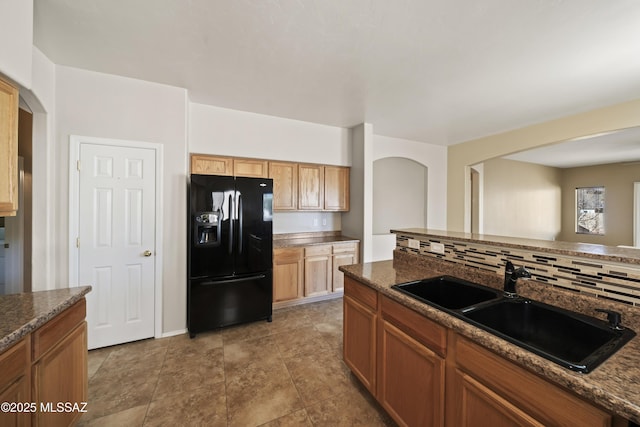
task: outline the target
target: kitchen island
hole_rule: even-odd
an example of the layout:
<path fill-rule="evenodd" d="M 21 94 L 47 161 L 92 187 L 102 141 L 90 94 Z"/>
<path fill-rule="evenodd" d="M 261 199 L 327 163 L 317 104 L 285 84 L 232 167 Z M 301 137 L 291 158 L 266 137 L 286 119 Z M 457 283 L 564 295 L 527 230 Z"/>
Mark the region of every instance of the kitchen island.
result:
<path fill-rule="evenodd" d="M 92 288 L 90 286 L 0 296 L 0 402 L 4 405 L 0 414 L 0 426 L 22 425 L 65 426 L 74 424 L 86 409 L 87 401 L 87 352 L 86 305 L 84 297 Z"/>
<path fill-rule="evenodd" d="M 491 404 L 510 416 L 509 425 L 535 425 L 541 419 L 526 413 L 526 409 L 515 407 L 506 410 L 507 405 L 519 403 L 518 395 L 507 392 L 532 390 L 538 387 L 538 392 L 521 402 L 540 396 L 533 406 L 545 405 L 544 399 L 556 396 L 558 401 L 552 403 L 559 413 L 567 413 L 573 405 L 578 415 L 597 420 L 597 425 L 626 425 L 626 420 L 640 422 L 640 340 L 637 336 L 592 372 L 584 374 L 571 371 L 432 306 L 422 303 L 391 288 L 395 284 L 443 275 L 450 275 L 502 290 L 503 278 L 498 275 L 436 259 L 432 259 L 396 250 L 393 260 L 340 267 L 349 281 L 345 291 L 345 361 L 365 368 L 349 366 L 389 413 L 404 422 L 411 420 L 413 408 L 394 408 L 393 393 L 385 388 L 395 386 L 391 377 L 399 378 L 403 373 L 392 372 L 396 365 L 384 363 L 385 355 L 414 358 L 414 363 L 425 361 L 423 370 L 430 369 L 429 381 L 438 382 L 426 390 L 435 397 L 428 415 L 430 421 L 424 425 L 453 425 L 451 419 L 459 421 L 469 407 L 453 407 L 471 402 L 477 390 L 483 389 L 496 400 Z M 640 333 L 640 315 L 637 308 L 527 281 L 518 283 L 518 291 L 522 296 L 593 316 L 593 308 L 602 307 L 621 311 L 625 326 Z M 520 382 L 509 386 L 494 378 L 477 380 L 471 374 L 481 368 L 479 360 L 492 365 L 507 383 L 511 375 Z M 391 347 L 398 336 L 406 336 L 414 350 L 399 350 Z M 404 310 L 412 320 L 408 322 L 401 321 L 400 310 Z M 411 356 L 419 346 L 424 358 Z M 369 344 L 367 351 L 352 348 Z M 464 355 L 473 354 L 473 358 L 460 362 Z M 354 325 L 365 333 L 355 333 Z M 523 418 L 512 418 L 513 413 Z M 554 423 L 547 419 L 542 424 Z M 403 419 L 403 409 L 408 416 Z"/>

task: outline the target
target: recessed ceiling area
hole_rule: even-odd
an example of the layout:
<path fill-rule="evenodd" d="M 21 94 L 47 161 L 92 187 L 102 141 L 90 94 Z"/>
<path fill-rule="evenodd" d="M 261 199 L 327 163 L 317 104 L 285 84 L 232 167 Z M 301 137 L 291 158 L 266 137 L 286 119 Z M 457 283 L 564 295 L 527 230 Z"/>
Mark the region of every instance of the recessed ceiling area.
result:
<path fill-rule="evenodd" d="M 633 162 L 640 162 L 640 127 L 582 137 L 563 142 L 504 156 L 507 159 L 539 164 L 553 167 L 564 168 L 591 166 L 601 164 Z"/>
<path fill-rule="evenodd" d="M 535 1 L 485 0 L 474 2 L 466 0 L 187 0 L 34 0 L 34 43 L 53 63 L 187 88 L 193 102 L 347 128 L 365 122 L 372 123 L 376 134 L 442 145 L 449 145 L 622 102 L 640 98 L 640 3 L 636 0 L 539 0 Z"/>

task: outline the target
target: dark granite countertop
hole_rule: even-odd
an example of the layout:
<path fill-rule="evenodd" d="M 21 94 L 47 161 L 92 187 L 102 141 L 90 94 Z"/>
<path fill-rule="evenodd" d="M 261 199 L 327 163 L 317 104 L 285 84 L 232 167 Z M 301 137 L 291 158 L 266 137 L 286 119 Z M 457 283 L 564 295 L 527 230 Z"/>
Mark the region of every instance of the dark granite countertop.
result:
<path fill-rule="evenodd" d="M 306 236 L 286 238 L 278 238 L 274 235 L 273 248 L 276 249 L 291 247 L 309 246 L 318 245 L 338 243 L 358 243 L 360 240 L 351 237 L 340 235 L 323 235 L 319 236 Z"/>
<path fill-rule="evenodd" d="M 391 285 L 446 274 L 451 275 L 500 289 L 503 279 L 497 275 L 466 268 L 447 265 L 443 262 L 427 260 L 421 257 L 395 251 L 394 260 L 343 266 L 339 268 L 345 275 L 366 284 L 388 297 L 451 329 L 475 342 L 555 383 L 560 385 L 618 415 L 640 423 L 640 309 L 612 302 L 606 307 L 623 311 L 623 323 L 639 334 L 615 354 L 588 374 L 574 372 L 506 341 L 467 322 L 391 289 Z M 586 313 L 593 313 L 593 306 L 602 307 L 610 303 L 585 296 L 528 281 L 519 284 L 519 294 L 526 297 Z"/>
<path fill-rule="evenodd" d="M 0 354 L 31 332 L 35 330 L 78 301 L 91 290 L 91 286 L 82 286 L 63 289 L 6 295 L 0 297 Z"/>

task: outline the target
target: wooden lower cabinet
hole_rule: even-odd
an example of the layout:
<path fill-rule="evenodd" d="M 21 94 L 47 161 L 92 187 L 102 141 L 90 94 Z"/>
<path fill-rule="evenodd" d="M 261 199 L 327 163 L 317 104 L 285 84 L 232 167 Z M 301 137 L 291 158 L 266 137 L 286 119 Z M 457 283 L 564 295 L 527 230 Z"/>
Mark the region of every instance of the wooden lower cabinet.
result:
<path fill-rule="evenodd" d="M 18 412 L 0 412 L 0 426 L 66 426 L 75 425 L 85 410 L 88 397 L 87 348 L 86 307 L 84 298 L 46 323 L 0 355 L 0 401 L 23 405 Z"/>
<path fill-rule="evenodd" d="M 52 411 L 36 411 L 33 426 L 68 426 L 74 424 L 82 414 L 83 402 L 87 402 L 88 398 L 87 386 L 88 382 L 87 373 L 87 333 L 86 322 L 83 322 L 38 361 L 33 367 L 33 373 L 34 391 L 33 400 L 40 405 L 51 405 Z"/>
<path fill-rule="evenodd" d="M 494 353 L 378 292 L 366 285 L 346 276 L 344 303 L 344 362 L 399 426 L 496 427 L 573 426 L 590 427 L 627 426 L 625 420 L 606 411 L 563 388 Z"/>
<path fill-rule="evenodd" d="M 340 243 L 332 245 L 332 252 L 333 256 L 332 261 L 332 292 L 339 292 L 344 290 L 344 274 L 339 270 L 339 266 L 355 264 L 358 263 L 358 243 Z"/>
<path fill-rule="evenodd" d="M 0 403 L 7 402 L 13 404 L 22 404 L 31 402 L 31 395 L 30 390 L 31 386 L 30 375 L 31 364 L 30 359 L 30 342 L 28 337 L 23 339 L 6 351 L 0 357 Z M 0 411 L 0 426 L 27 426 L 31 425 L 31 413 L 26 411 L 18 411 L 16 406 L 13 412 Z"/>
<path fill-rule="evenodd" d="M 377 301 L 377 292 L 348 278 L 345 281 L 345 294 L 343 298 L 343 356 L 345 363 L 368 390 L 375 395 L 376 391 L 376 369 L 377 317 L 376 313 Z"/>
<path fill-rule="evenodd" d="M 543 427 L 544 425 L 513 404 L 465 373 L 456 370 L 455 373 L 459 397 L 459 409 L 456 416 L 455 425 L 462 427 L 481 426 L 504 427 Z"/>
<path fill-rule="evenodd" d="M 340 266 L 358 263 L 359 242 L 343 242 L 297 247 L 282 247 L 273 249 L 273 301 L 280 306 L 284 306 L 325 299 L 339 296 L 344 290 L 344 274 L 339 270 Z"/>
<path fill-rule="evenodd" d="M 282 248 L 280 249 L 274 249 L 273 274 L 273 302 L 279 302 L 301 298 L 303 295 L 304 273 L 304 248 Z"/>
<path fill-rule="evenodd" d="M 444 381 L 445 361 L 429 349 L 390 323 L 383 320 L 381 324 L 379 383 L 378 388 L 378 400 L 383 407 L 400 426 L 444 426 Z"/>
<path fill-rule="evenodd" d="M 332 289 L 332 249 L 331 245 L 319 245 L 305 248 L 304 275 L 304 296 L 308 297 L 324 295 L 328 294 Z"/>
<path fill-rule="evenodd" d="M 545 425 L 576 426 L 612 426 L 614 421 L 612 415 L 598 408 L 567 391 L 487 350 L 463 337 L 456 335 L 449 344 L 455 346 L 455 368 L 452 372 L 453 378 L 447 404 L 450 409 L 446 415 L 451 418 L 450 426 L 485 426 L 485 420 L 493 420 L 489 425 L 502 426 L 541 426 Z"/>

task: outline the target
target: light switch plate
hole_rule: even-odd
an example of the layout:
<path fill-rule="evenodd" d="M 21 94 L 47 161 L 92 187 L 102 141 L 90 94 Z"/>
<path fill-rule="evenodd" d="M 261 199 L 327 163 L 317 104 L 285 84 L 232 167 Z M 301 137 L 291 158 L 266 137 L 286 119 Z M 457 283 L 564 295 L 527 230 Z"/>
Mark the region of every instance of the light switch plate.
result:
<path fill-rule="evenodd" d="M 444 254 L 445 252 L 445 248 L 444 244 L 440 243 L 436 243 L 432 242 L 430 245 L 430 251 L 435 253 Z"/>
<path fill-rule="evenodd" d="M 411 248 L 416 249 L 420 249 L 420 241 L 416 239 L 408 239 L 408 247 Z"/>

